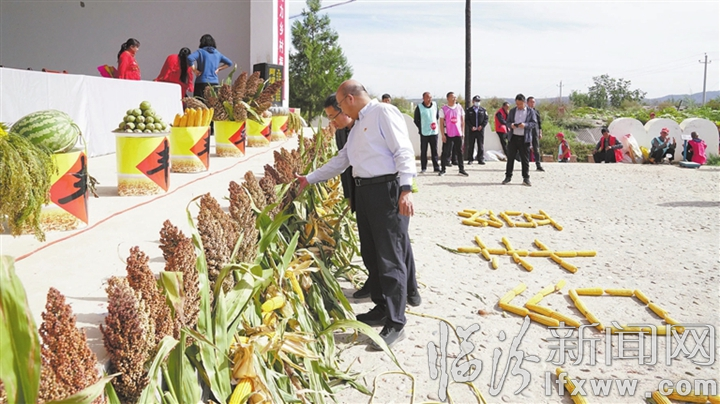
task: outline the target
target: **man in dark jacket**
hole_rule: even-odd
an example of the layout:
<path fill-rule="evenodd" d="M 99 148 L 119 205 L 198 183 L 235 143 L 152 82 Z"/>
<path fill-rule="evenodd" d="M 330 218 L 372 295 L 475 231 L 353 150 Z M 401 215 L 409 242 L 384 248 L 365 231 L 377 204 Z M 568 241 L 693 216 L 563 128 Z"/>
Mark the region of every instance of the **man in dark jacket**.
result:
<path fill-rule="evenodd" d="M 539 147 L 539 141 L 542 137 L 542 132 L 541 119 L 540 115 L 535 108 L 535 98 L 531 96 L 527 98 L 527 103 L 528 107 L 532 109 L 536 116 L 537 120 L 537 128 L 533 130 L 532 137 L 532 148 L 534 156 L 537 171 L 545 171 L 541 164 L 541 158 L 542 156 Z"/>
<path fill-rule="evenodd" d="M 476 95 L 472 99 L 472 105 L 466 109 L 465 125 L 466 129 L 465 157 L 468 161 L 468 165 L 472 164 L 474 158 L 475 142 L 478 146 L 477 160 L 479 164 L 484 165 L 484 129 L 488 122 L 488 115 L 486 110 L 480 104 L 480 97 Z"/>
<path fill-rule="evenodd" d="M 529 168 L 528 151 L 532 138 L 532 131 L 537 128 L 537 120 L 535 112 L 525 104 L 525 98 L 523 94 L 518 94 L 515 98 L 516 106 L 509 111 L 507 121 L 512 134 L 508 142 L 508 152 L 505 178 L 502 184 L 508 184 L 511 180 L 514 168 L 515 156 L 519 153 L 522 166 L 523 185 L 531 186 L 529 175 Z"/>

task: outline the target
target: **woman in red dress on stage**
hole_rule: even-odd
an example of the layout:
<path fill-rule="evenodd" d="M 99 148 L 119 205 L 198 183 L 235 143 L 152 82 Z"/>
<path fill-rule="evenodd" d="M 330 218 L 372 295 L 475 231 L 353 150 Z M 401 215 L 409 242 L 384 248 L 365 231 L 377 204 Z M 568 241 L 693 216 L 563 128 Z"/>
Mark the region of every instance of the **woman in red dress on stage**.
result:
<path fill-rule="evenodd" d="M 118 61 L 117 78 L 121 79 L 136 80 L 140 80 L 141 76 L 139 67 L 135 59 L 135 55 L 139 48 L 140 42 L 134 38 L 130 38 L 121 46 L 121 50 L 118 54 Z"/>
<path fill-rule="evenodd" d="M 188 63 L 187 58 L 191 52 L 189 48 L 183 47 L 178 54 L 172 54 L 167 57 L 159 75 L 154 81 L 173 83 L 179 84 L 181 87 L 181 98 L 185 97 L 189 89 L 191 94 L 194 90 L 194 84 L 192 68 Z"/>

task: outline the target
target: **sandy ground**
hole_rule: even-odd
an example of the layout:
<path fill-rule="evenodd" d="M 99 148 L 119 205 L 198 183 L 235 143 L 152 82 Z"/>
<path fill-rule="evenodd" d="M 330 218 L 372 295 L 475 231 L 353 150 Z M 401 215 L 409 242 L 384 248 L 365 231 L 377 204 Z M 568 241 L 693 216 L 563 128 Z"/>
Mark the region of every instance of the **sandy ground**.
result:
<path fill-rule="evenodd" d="M 640 364 L 637 358 L 618 359 L 618 347 L 632 347 L 613 336 L 612 364 L 606 365 L 606 335 L 593 329 L 585 330 L 584 337 L 597 340 L 595 364 L 590 364 L 589 342 L 579 365 L 566 358 L 562 366 L 574 378 L 611 380 L 638 379 L 636 394 L 621 397 L 614 385 L 608 396 L 594 397 L 585 383 L 590 402 L 615 403 L 637 403 L 662 380 L 719 380 L 717 334 L 701 339 L 703 325 L 719 327 L 720 291 L 720 169 L 707 166 L 695 171 L 671 166 L 572 164 L 545 164 L 546 173 L 531 172 L 532 188 L 522 186 L 518 166 L 512 184 L 502 186 L 505 163 L 466 166 L 470 178 L 459 176 L 453 166 L 444 177 L 424 173 L 417 180 L 421 191 L 414 195 L 416 214 L 411 221 L 411 232 L 423 303 L 408 314 L 407 337 L 393 349 L 402 368 L 415 377 L 414 395 L 409 377 L 398 375 L 378 376 L 375 403 L 400 403 L 438 401 L 440 381 L 431 379 L 427 344 L 440 344 L 440 320 L 429 316 L 441 317 L 458 327 L 480 326 L 469 339 L 475 346 L 474 355 L 483 365 L 474 383 L 488 402 L 537 403 L 571 403 L 569 397 L 546 392 L 546 372 L 554 372 L 556 365 L 547 361 L 554 343 L 547 327 L 531 322 L 519 346 L 529 380 L 512 371 L 507 361 L 513 339 L 519 334 L 524 319 L 498 309 L 499 297 L 523 281 L 528 289 L 512 302 L 519 306 L 542 288 L 565 278 L 567 285 L 562 291 L 546 297 L 541 303 L 581 321 L 568 296 L 568 289 L 588 287 L 639 289 L 681 323 L 696 323 L 697 335 L 714 362 L 711 366 L 696 365 L 682 353 L 666 366 L 666 337 L 658 337 L 656 346 L 650 349 L 650 338 L 645 339 L 645 355 L 656 356 L 656 364 Z M 98 326 L 105 316 L 105 283 L 108 276 L 125 274 L 123 262 L 132 246 L 139 245 L 150 257 L 153 270 L 160 271 L 164 264 L 158 245 L 158 233 L 165 218 L 187 231 L 185 206 L 194 197 L 210 191 L 225 207 L 228 182 L 239 181 L 248 169 L 262 176 L 262 165 L 272 162 L 272 149 L 295 146 L 296 142 L 273 143 L 271 148 L 249 149 L 245 159 L 211 159 L 211 173 L 171 174 L 171 192 L 159 197 L 115 197 L 115 159 L 112 155 L 89 160 L 90 173 L 100 179 L 102 198 L 90 200 L 91 228 L 50 234 L 44 245 L 27 236 L 0 235 L 0 253 L 18 257 L 31 252 L 15 266 L 27 290 L 33 315 L 39 321 L 48 288 L 53 285 L 66 295 L 100 360 L 105 358 Z M 528 272 L 503 256 L 496 271 L 477 254 L 456 255 L 437 246 L 472 246 L 474 236 L 478 234 L 489 247 L 502 247 L 500 240 L 505 235 L 518 249 L 536 250 L 532 242 L 536 238 L 555 250 L 597 250 L 597 257 L 567 259 L 580 269 L 572 275 L 547 258 L 528 258 L 535 270 Z M 484 228 L 463 226 L 456 212 L 463 209 L 513 210 L 531 213 L 543 209 L 565 228 L 561 232 L 547 226 L 536 228 Z M 665 324 L 634 297 L 587 297 L 582 300 L 602 322 Z M 381 372 L 399 370 L 385 354 L 367 351 L 367 338 L 361 335 L 355 344 L 343 344 L 350 336 L 339 333 L 342 363 L 361 373 L 368 386 Z M 465 385 L 452 384 L 449 391 L 455 403 L 478 402 Z M 338 403 L 367 403 L 369 397 L 349 388 L 338 393 Z M 450 329 L 447 370 L 452 383 L 452 363 L 459 353 L 458 340 Z M 371 302 L 350 300 L 358 314 L 371 308 Z M 493 370 L 493 351 L 503 352 Z M 351 284 L 343 282 L 348 297 L 353 293 Z M 492 376 L 499 391 L 491 395 Z M 696 344 L 689 339 L 685 344 L 691 352 Z M 709 360 L 698 355 L 693 359 L 698 362 Z M 516 393 L 526 381 L 527 387 Z"/>

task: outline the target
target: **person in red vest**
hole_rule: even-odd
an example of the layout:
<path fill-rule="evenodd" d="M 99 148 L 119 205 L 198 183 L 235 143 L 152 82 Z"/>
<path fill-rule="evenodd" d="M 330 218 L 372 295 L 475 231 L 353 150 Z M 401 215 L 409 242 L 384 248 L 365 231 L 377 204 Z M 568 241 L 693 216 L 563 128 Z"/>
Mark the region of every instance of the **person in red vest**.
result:
<path fill-rule="evenodd" d="M 569 162 L 571 155 L 571 151 L 569 145 L 562 132 L 555 134 L 560 143 L 558 149 L 558 162 Z"/>
<path fill-rule="evenodd" d="M 179 84 L 181 88 L 181 98 L 186 97 L 187 92 L 193 93 L 194 89 L 194 83 L 192 67 L 189 64 L 187 59 L 191 52 L 189 48 L 183 47 L 178 54 L 172 54 L 167 57 L 159 75 L 154 81 L 173 83 Z"/>
<path fill-rule="evenodd" d="M 706 160 L 706 150 L 707 146 L 704 140 L 700 139 L 696 132 L 691 132 L 691 140 L 688 141 L 685 152 L 685 157 L 687 161 L 691 161 L 695 163 L 701 164 L 705 164 Z"/>
<path fill-rule="evenodd" d="M 607 128 L 601 128 L 602 137 L 596 146 L 593 156 L 595 163 L 599 163 L 603 162 L 608 163 L 614 163 L 622 161 L 622 143 L 617 140 L 614 136 L 612 136 Z"/>
<path fill-rule="evenodd" d="M 503 151 L 503 153 L 507 156 L 508 127 L 507 120 L 508 112 L 510 108 L 509 102 L 504 102 L 501 107 L 497 111 L 494 118 L 495 120 L 495 131 L 499 138 Z"/>
<path fill-rule="evenodd" d="M 116 78 L 131 80 L 140 80 L 141 76 L 140 69 L 136 61 L 135 56 L 140 46 L 140 42 L 136 39 L 130 37 L 121 47 L 121 49 L 118 54 L 118 68 L 116 74 L 117 74 Z"/>

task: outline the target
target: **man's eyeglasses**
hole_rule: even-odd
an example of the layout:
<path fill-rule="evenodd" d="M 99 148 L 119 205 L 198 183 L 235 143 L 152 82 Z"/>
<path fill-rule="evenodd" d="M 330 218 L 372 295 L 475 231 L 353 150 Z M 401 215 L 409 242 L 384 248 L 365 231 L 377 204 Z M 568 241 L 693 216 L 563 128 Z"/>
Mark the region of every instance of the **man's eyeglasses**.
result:
<path fill-rule="evenodd" d="M 334 121 L 337 117 L 343 113 L 342 111 L 338 111 L 335 115 L 331 117 L 329 115 L 328 118 L 330 121 Z"/>
<path fill-rule="evenodd" d="M 350 94 L 346 94 L 338 103 L 338 106 L 340 106 L 348 96 Z"/>

